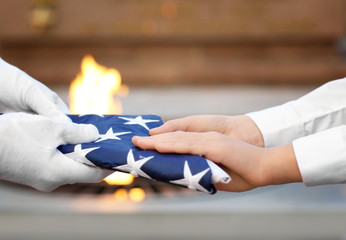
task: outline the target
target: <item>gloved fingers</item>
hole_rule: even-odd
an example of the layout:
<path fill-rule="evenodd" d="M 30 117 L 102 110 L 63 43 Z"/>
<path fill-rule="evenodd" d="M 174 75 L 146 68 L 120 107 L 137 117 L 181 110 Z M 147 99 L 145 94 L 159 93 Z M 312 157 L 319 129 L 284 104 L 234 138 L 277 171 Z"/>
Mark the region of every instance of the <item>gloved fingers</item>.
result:
<path fill-rule="evenodd" d="M 97 140 L 99 138 L 99 134 L 98 130 L 94 125 L 90 124 L 82 124 L 68 123 L 63 125 L 62 134 L 61 136 L 64 143 L 73 144 L 83 143 L 90 142 Z"/>
<path fill-rule="evenodd" d="M 90 124 L 78 124 L 70 122 L 66 122 L 56 121 L 43 116 L 23 113 L 8 113 L 0 116 L 3 122 L 0 126 L 3 128 L 11 128 L 10 134 L 15 134 L 12 139 L 17 138 L 24 143 L 31 146 L 39 147 L 42 149 L 54 149 L 63 144 L 74 144 L 90 142 L 97 140 L 99 137 L 99 133 L 96 127 Z"/>
<path fill-rule="evenodd" d="M 61 99 L 51 90 L 46 86 L 30 76 L 23 71 L 12 65 L 7 63 L 0 58 L 0 70 L 1 74 L 0 79 L 0 85 L 5 91 L 1 94 L 0 99 L 4 105 L 13 110 L 34 113 L 65 121 L 69 121 L 71 120 L 62 113 L 68 113 L 68 109 Z"/>
<path fill-rule="evenodd" d="M 57 93 L 53 91 L 49 88 L 40 82 L 34 79 L 31 80 L 38 86 L 41 91 L 46 97 L 52 103 L 56 106 L 58 110 L 66 114 L 69 114 L 70 112 L 67 106 L 64 102 L 58 95 Z"/>
<path fill-rule="evenodd" d="M 58 95 L 56 93 L 57 98 L 56 103 L 56 105 L 59 110 L 65 114 L 69 114 L 71 113 L 68 107 Z"/>
<path fill-rule="evenodd" d="M 45 86 L 38 82 L 34 80 L 32 80 L 36 82 L 28 87 L 26 92 L 24 101 L 23 105 L 27 105 L 28 108 L 34 112 L 40 115 L 46 116 L 55 120 L 60 121 L 71 122 L 71 120 L 64 114 L 69 112 L 67 107 L 57 94 L 49 89 Z"/>
<path fill-rule="evenodd" d="M 58 152 L 55 157 L 56 161 L 56 169 L 61 171 L 59 173 L 61 180 L 65 183 L 73 184 L 76 183 L 94 183 L 100 181 L 112 173 L 114 171 L 102 169 L 98 167 L 89 166 L 85 164 L 77 162 L 67 157 L 60 152 Z"/>

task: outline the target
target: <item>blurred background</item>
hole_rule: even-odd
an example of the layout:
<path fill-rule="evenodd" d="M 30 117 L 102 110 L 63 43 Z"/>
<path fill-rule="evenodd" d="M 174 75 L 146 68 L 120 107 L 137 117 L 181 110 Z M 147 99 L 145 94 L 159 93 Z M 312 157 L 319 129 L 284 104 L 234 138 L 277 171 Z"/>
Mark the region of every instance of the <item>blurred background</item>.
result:
<path fill-rule="evenodd" d="M 73 97 L 69 91 L 71 83 L 81 71 L 81 62 L 85 55 L 92 56 L 97 63 L 105 68 L 115 68 L 121 76 L 117 78 L 119 89 L 111 92 L 116 105 L 110 113 L 139 114 L 151 113 L 160 115 L 165 120 L 196 114 L 242 114 L 280 104 L 298 98 L 325 82 L 346 76 L 346 0 L 338 0 L 169 0 L 0 0 L 0 57 L 17 66 L 55 91 L 70 105 Z M 126 183 L 77 184 L 60 188 L 51 193 L 41 193 L 25 187 L 0 181 L 0 237 L 6 239 L 221 239 L 346 239 L 346 186 L 340 185 L 307 188 L 302 184 L 268 187 L 245 193 L 221 193 L 211 196 L 190 191 L 168 185 L 140 179 L 133 179 Z M 141 193 L 139 199 L 134 190 Z"/>

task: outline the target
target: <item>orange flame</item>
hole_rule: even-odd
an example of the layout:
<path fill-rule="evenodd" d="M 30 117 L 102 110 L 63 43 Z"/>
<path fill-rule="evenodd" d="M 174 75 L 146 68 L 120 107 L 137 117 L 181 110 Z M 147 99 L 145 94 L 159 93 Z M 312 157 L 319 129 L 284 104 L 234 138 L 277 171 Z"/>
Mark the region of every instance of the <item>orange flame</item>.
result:
<path fill-rule="evenodd" d="M 113 194 L 114 197 L 117 201 L 122 202 L 127 201 L 128 199 L 128 192 L 124 189 L 120 189 L 116 190 Z"/>
<path fill-rule="evenodd" d="M 136 202 L 140 202 L 144 200 L 146 195 L 144 190 L 141 188 L 133 188 L 131 189 L 130 189 L 129 193 L 129 197 L 132 201 Z"/>
<path fill-rule="evenodd" d="M 82 59 L 81 71 L 73 81 L 70 87 L 69 98 L 70 96 L 70 111 L 74 114 L 122 114 L 122 106 L 120 100 L 114 97 L 115 95 L 122 96 L 126 96 L 128 93 L 128 87 L 121 84 L 121 77 L 119 72 L 115 69 L 102 66 L 97 63 L 92 56 L 87 55 Z M 134 177 L 130 174 L 116 172 L 104 179 L 109 185 L 127 185 L 133 182 Z"/>
<path fill-rule="evenodd" d="M 131 184 L 134 180 L 134 177 L 130 174 L 121 172 L 114 172 L 114 173 L 110 175 L 104 179 L 109 185 L 127 185 Z"/>
<path fill-rule="evenodd" d="M 122 114 L 122 108 L 120 100 L 114 98 L 115 95 L 126 96 L 128 92 L 128 87 L 121 84 L 121 78 L 120 74 L 116 69 L 103 67 L 96 62 L 92 56 L 88 55 L 83 58 L 81 66 L 81 73 L 77 75 L 77 76 L 71 84 L 70 89 L 70 109 L 72 113 L 81 114 L 86 114 L 90 113 L 97 114 Z"/>

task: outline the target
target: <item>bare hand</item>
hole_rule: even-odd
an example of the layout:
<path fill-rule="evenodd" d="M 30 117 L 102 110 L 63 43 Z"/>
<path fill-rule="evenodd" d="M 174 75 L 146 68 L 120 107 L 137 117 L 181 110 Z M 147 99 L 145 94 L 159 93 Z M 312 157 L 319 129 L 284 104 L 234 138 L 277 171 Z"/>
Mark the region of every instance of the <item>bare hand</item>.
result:
<path fill-rule="evenodd" d="M 258 187 L 273 184 L 279 184 L 302 181 L 293 151 L 292 144 L 277 148 L 269 149 L 257 147 L 217 132 L 205 132 L 201 133 L 176 131 L 176 132 L 160 134 L 149 137 L 133 137 L 133 143 L 143 149 L 154 149 L 162 153 L 176 153 L 201 155 L 222 167 L 230 174 L 232 180 L 228 185 L 220 184 L 215 185 L 219 190 L 237 192 L 246 191 Z"/>
<path fill-rule="evenodd" d="M 202 115 L 198 116 L 191 116 L 183 118 L 168 121 L 160 127 L 150 130 L 150 135 L 155 135 L 165 133 L 178 131 L 191 132 L 208 132 L 212 131 L 220 133 L 243 141 L 256 146 L 263 147 L 264 143 L 263 137 L 259 129 L 252 119 L 246 115 L 232 116 L 210 115 Z"/>

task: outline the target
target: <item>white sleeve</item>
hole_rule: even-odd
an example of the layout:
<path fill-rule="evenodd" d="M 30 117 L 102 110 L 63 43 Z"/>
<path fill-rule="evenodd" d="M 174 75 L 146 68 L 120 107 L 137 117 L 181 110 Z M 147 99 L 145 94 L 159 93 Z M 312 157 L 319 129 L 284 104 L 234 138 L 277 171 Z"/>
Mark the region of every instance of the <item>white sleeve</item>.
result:
<path fill-rule="evenodd" d="M 346 124 L 346 78 L 329 82 L 304 96 L 296 100 L 271 108 L 256 112 L 249 113 L 247 114 L 258 126 L 264 138 L 265 147 L 271 147 L 278 146 L 290 143 L 294 140 L 309 135 L 334 127 Z"/>
<path fill-rule="evenodd" d="M 333 128 L 311 135 L 293 141 L 293 146 L 298 165 L 304 182 L 308 186 L 327 184 L 346 183 L 346 125 Z"/>

